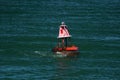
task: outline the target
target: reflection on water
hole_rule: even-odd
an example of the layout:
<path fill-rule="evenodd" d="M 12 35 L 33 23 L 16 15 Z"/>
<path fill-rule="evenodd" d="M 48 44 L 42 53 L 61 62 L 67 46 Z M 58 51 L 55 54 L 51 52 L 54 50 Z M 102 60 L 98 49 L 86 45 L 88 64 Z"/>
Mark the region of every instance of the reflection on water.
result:
<path fill-rule="evenodd" d="M 56 67 L 54 75 L 52 79 L 59 80 L 63 79 L 61 80 L 65 79 L 69 79 L 68 80 L 73 78 L 67 77 L 73 74 L 75 72 L 73 71 L 74 65 L 76 62 L 74 64 L 74 60 L 77 60 L 77 58 L 57 58 L 56 61 L 55 66 L 56 64 Z M 72 66 L 72 64 L 73 64 L 73 65 Z M 76 70 L 75 71 L 76 73 Z M 74 77 L 74 76 L 73 75 L 73 77 Z"/>

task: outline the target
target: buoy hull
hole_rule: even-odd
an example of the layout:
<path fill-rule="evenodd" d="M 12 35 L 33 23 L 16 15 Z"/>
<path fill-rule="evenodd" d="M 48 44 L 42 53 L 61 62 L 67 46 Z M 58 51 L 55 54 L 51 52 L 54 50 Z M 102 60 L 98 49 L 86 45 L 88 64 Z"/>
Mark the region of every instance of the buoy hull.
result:
<path fill-rule="evenodd" d="M 72 47 L 68 47 L 60 48 L 62 47 L 53 48 L 52 51 L 53 52 L 58 55 L 69 56 L 67 57 L 77 56 L 79 54 L 78 47 L 74 46 L 70 46 Z"/>

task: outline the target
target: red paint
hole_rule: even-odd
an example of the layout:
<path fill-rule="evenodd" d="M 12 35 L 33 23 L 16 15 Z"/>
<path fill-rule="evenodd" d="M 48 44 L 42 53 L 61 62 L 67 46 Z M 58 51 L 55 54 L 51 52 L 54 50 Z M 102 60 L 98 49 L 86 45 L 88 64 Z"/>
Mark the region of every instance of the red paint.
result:
<path fill-rule="evenodd" d="M 65 50 L 68 51 L 77 51 L 78 49 L 78 47 L 74 46 L 70 46 L 72 47 L 66 47 Z"/>
<path fill-rule="evenodd" d="M 63 30 L 60 30 L 60 33 L 63 34 Z"/>

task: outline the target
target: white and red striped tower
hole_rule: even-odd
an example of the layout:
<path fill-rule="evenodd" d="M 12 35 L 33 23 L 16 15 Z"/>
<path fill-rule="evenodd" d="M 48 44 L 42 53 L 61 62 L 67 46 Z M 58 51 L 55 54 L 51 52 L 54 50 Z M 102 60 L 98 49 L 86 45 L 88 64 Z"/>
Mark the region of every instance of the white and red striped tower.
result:
<path fill-rule="evenodd" d="M 66 48 L 67 46 L 67 38 L 71 37 L 71 36 L 68 31 L 67 27 L 64 22 L 62 22 L 59 28 L 59 33 L 58 38 L 61 39 L 62 39 L 62 44 L 64 45 L 65 43 Z M 64 41 L 65 41 L 66 42 L 64 42 Z"/>
<path fill-rule="evenodd" d="M 67 27 L 64 23 L 63 21 L 62 24 L 63 25 L 60 25 L 58 38 L 64 38 L 71 37 L 71 36 L 68 31 Z"/>

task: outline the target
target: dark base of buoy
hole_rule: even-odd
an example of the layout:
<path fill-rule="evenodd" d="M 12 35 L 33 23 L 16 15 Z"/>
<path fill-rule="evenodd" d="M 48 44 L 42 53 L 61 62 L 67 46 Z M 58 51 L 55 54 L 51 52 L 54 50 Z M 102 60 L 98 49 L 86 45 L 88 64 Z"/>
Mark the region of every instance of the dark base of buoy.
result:
<path fill-rule="evenodd" d="M 57 51 L 55 52 L 54 53 L 54 54 L 59 55 L 61 55 L 65 57 L 74 57 L 80 54 L 79 53 L 78 51 L 59 51 L 61 52 Z"/>

